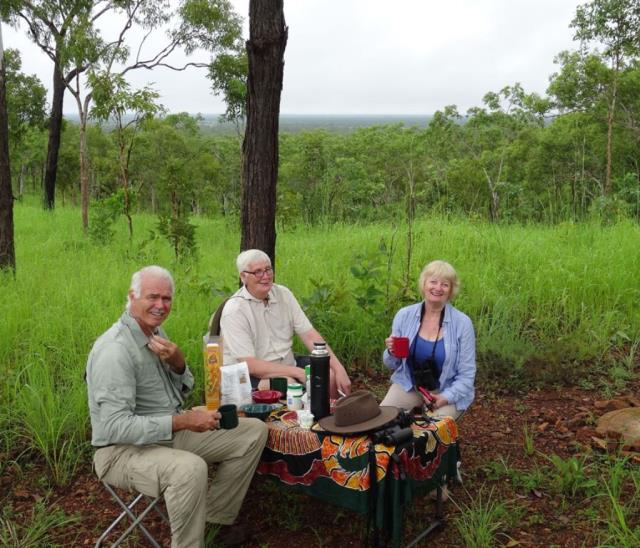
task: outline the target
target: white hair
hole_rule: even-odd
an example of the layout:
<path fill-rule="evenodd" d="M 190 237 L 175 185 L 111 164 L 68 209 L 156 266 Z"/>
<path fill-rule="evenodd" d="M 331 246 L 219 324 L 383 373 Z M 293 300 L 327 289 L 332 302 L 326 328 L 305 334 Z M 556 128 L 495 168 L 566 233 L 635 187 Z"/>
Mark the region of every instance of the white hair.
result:
<path fill-rule="evenodd" d="M 165 268 L 155 265 L 153 265 L 144 267 L 132 275 L 129 291 L 133 292 L 135 298 L 141 298 L 141 292 L 142 280 L 144 276 L 149 276 L 166 280 L 170 283 L 172 295 L 175 290 L 175 284 L 171 273 Z M 128 296 L 126 306 L 126 310 L 130 310 L 131 300 L 129 294 Z"/>
<path fill-rule="evenodd" d="M 243 251 L 239 254 L 236 260 L 236 264 L 239 274 L 247 270 L 250 264 L 259 261 L 266 261 L 271 267 L 271 259 L 266 253 L 261 250 L 257 249 L 251 249 Z"/>

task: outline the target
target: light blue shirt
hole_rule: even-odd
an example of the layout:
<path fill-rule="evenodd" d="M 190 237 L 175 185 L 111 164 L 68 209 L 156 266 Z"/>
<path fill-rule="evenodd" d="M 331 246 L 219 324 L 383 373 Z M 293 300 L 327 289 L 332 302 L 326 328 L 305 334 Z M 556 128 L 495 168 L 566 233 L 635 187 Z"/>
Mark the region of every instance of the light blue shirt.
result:
<path fill-rule="evenodd" d="M 455 308 L 450 303 L 445 306 L 445 314 L 443 322 L 445 358 L 440 377 L 440 393 L 460 411 L 467 409 L 474 400 L 475 392 L 474 386 L 476 370 L 475 336 L 473 326 L 469 317 Z M 402 336 L 409 337 L 411 346 L 419 330 L 422 302 L 402 308 L 397 312 L 392 325 L 392 336 Z M 413 388 L 413 381 L 410 366 L 405 358 L 397 358 L 385 350 L 383 356 L 383 363 L 394 372 L 391 377 L 392 382 L 399 385 L 407 392 Z"/>

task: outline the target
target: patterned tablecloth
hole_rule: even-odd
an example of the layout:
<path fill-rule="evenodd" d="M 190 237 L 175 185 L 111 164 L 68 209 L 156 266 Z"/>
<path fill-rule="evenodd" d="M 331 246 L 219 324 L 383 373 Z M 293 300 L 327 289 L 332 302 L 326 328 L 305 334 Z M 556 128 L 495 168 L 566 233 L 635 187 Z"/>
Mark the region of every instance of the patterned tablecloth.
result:
<path fill-rule="evenodd" d="M 329 434 L 316 424 L 311 431 L 299 427 L 295 413 L 285 409 L 272 413 L 267 422 L 269 437 L 258 468 L 259 473 L 272 476 L 284 484 L 328 502 L 348 508 L 364 515 L 368 514 L 371 500 L 369 461 L 372 438 L 366 435 L 348 436 Z M 417 419 L 411 426 L 414 435 L 411 440 L 396 447 L 375 442 L 376 494 L 375 523 L 381 530 L 391 533 L 395 546 L 401 542 L 405 508 L 415 495 L 433 490 L 448 479 L 455 477 L 458 458 L 458 434 L 456 422 L 449 417 L 441 419 Z"/>

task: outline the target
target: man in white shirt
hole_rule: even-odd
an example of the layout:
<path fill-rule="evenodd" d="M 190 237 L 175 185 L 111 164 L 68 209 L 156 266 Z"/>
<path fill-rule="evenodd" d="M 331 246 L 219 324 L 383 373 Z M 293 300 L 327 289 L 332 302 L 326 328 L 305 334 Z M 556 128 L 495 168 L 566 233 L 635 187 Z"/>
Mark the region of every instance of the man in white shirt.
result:
<path fill-rule="evenodd" d="M 229 299 L 224 307 L 220 321 L 221 332 L 224 342 L 224 363 L 229 364 L 246 361 L 253 380 L 260 380 L 259 389 L 269 388 L 269 379 L 275 377 L 287 377 L 302 383 L 306 382 L 304 370 L 298 367 L 292 350 L 294 333 L 298 336 L 309 351 L 313 350 L 313 342 L 324 342 L 323 338 L 310 322 L 289 288 L 273 283 L 273 270 L 269 256 L 261 250 L 252 249 L 242 252 L 237 258 L 236 263 L 243 286 Z M 344 394 L 350 393 L 351 382 L 345 368 L 329 348 L 330 358 L 331 398 L 338 397 L 338 390 Z"/>

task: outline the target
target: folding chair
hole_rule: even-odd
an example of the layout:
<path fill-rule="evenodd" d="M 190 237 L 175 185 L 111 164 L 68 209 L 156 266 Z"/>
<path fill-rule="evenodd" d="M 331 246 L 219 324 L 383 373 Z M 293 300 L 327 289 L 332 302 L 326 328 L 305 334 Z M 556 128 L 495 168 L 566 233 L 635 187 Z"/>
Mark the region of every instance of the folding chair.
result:
<path fill-rule="evenodd" d="M 96 548 L 102 546 L 102 543 L 106 538 L 116 527 L 123 518 L 127 516 L 132 520 L 131 524 L 111 546 L 114 547 L 119 546 L 122 542 L 136 527 L 139 528 L 149 541 L 155 548 L 161 548 L 161 546 L 152 536 L 142 522 L 153 508 L 168 525 L 169 520 L 162 510 L 157 505 L 163 496 L 160 494 L 155 498 L 139 493 L 128 505 L 124 502 L 110 485 L 103 481 L 104 486 L 123 510 L 123 511 L 108 527 L 102 534 L 95 544 Z M 134 508 L 138 503 L 145 499 L 149 501 L 145 509 L 139 514 L 134 514 Z"/>

